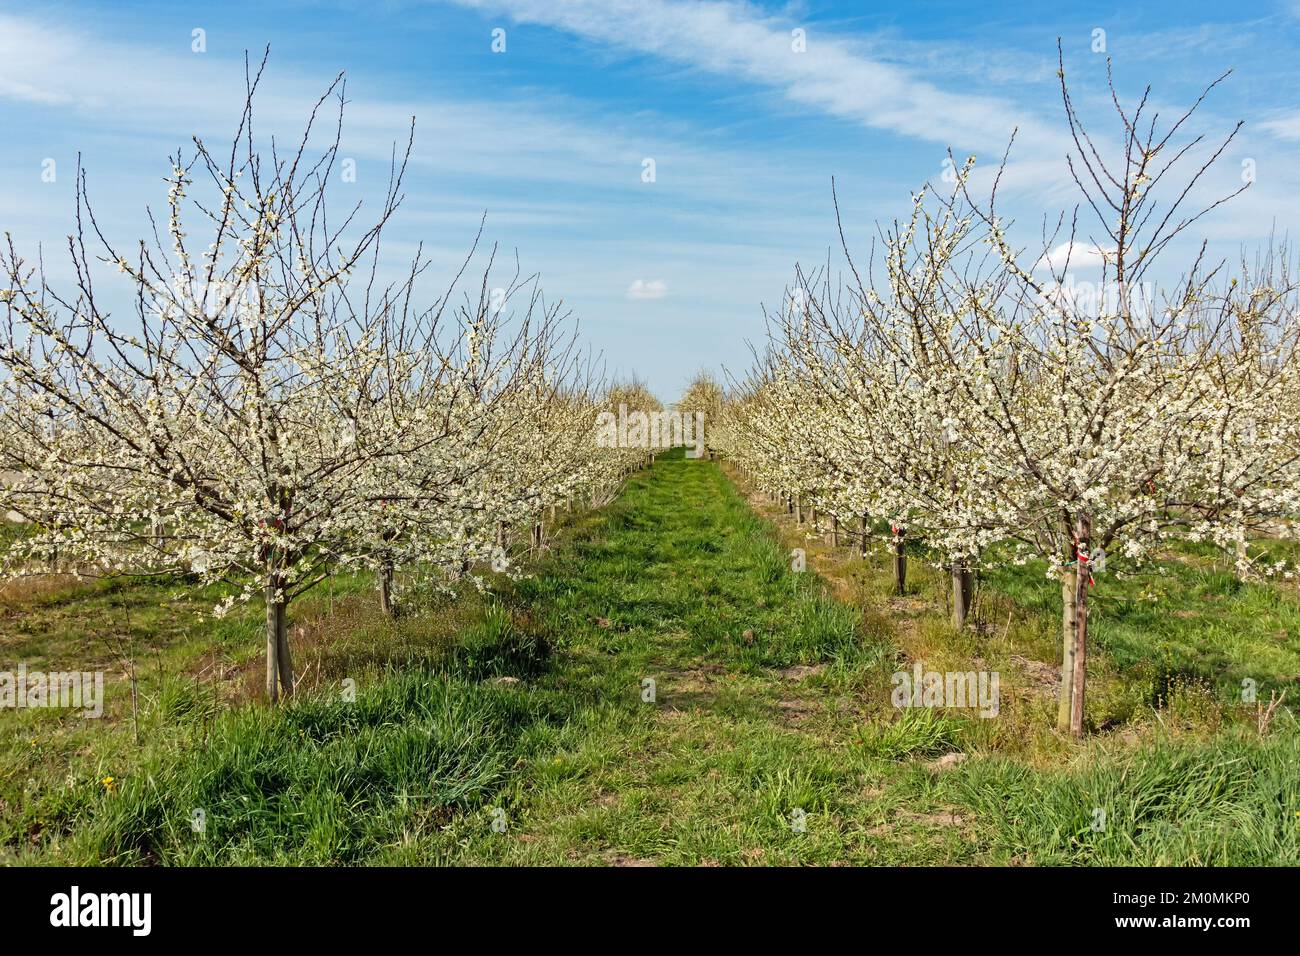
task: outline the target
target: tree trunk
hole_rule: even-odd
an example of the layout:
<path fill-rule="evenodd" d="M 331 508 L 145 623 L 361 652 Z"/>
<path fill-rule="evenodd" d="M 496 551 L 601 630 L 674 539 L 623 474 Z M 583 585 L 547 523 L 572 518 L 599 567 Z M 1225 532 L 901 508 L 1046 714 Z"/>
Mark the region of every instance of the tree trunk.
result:
<path fill-rule="evenodd" d="M 837 547 L 839 544 L 839 523 L 838 518 L 833 516 L 831 522 L 831 526 L 829 534 L 831 547 Z"/>
<path fill-rule="evenodd" d="M 282 597 L 277 600 L 276 593 L 282 589 L 279 582 L 272 581 L 266 588 L 266 689 L 268 702 L 275 703 L 281 695 L 287 698 L 293 694 L 293 665 L 288 643 L 287 624 L 287 606 Z"/>
<path fill-rule="evenodd" d="M 279 624 L 277 638 L 277 651 L 279 678 L 281 686 L 281 695 L 285 698 L 291 697 L 294 692 L 294 669 L 289 646 L 288 631 L 287 606 L 282 603 L 279 615 Z"/>
<path fill-rule="evenodd" d="M 377 582 L 380 606 L 382 613 L 391 617 L 393 613 L 392 597 L 393 569 L 391 560 L 385 558 L 381 563 L 377 573 Z"/>
<path fill-rule="evenodd" d="M 953 626 L 959 630 L 965 627 L 970 608 L 972 592 L 972 574 L 963 561 L 956 559 L 951 564 L 952 591 L 953 603 Z"/>
<path fill-rule="evenodd" d="M 1082 738 L 1084 731 L 1084 720 L 1086 680 L 1088 602 L 1088 588 L 1091 581 L 1091 575 L 1088 563 L 1091 555 L 1090 547 L 1091 517 L 1085 513 L 1079 516 L 1077 524 L 1078 543 L 1077 548 L 1078 560 L 1076 580 L 1076 632 L 1073 682 L 1071 692 L 1070 731 L 1075 738 Z"/>
<path fill-rule="evenodd" d="M 1063 606 L 1062 627 L 1063 654 L 1057 724 L 1058 730 L 1064 732 L 1070 729 L 1074 677 L 1075 673 L 1075 645 L 1077 634 L 1076 602 L 1077 598 L 1077 575 L 1071 565 L 1061 572 L 1061 585 Z"/>
<path fill-rule="evenodd" d="M 275 598 L 276 587 L 269 585 L 265 589 L 266 619 L 265 631 L 266 641 L 266 665 L 265 686 L 268 702 L 274 704 L 278 698 L 279 657 L 278 650 L 280 623 L 282 608 Z"/>
<path fill-rule="evenodd" d="M 901 535 L 895 535 L 893 561 L 895 584 L 895 593 L 902 596 L 905 592 L 906 582 L 907 559 L 904 548 L 904 541 Z"/>
<path fill-rule="evenodd" d="M 165 546 L 165 527 L 163 522 L 159 519 L 154 518 L 151 523 L 151 534 L 153 546 L 160 552 L 164 550 Z"/>
<path fill-rule="evenodd" d="M 799 524 L 803 524 L 804 518 L 802 504 L 800 496 L 796 495 L 794 501 L 794 505 L 796 521 Z"/>

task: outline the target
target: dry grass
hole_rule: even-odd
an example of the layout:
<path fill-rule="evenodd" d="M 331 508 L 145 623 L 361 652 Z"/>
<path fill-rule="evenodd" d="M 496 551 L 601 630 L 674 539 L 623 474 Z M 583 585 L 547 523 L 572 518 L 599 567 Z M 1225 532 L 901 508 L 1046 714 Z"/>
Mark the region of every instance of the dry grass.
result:
<path fill-rule="evenodd" d="M 86 580 L 70 573 L 33 573 L 10 577 L 0 578 L 0 607 L 21 607 L 64 598 L 73 594 L 86 586 Z"/>

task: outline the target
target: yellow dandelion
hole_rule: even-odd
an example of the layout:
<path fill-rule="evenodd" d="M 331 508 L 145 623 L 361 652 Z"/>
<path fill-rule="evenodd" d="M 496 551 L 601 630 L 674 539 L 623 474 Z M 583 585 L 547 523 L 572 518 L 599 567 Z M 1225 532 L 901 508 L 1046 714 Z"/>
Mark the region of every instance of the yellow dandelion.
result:
<path fill-rule="evenodd" d="M 115 778 L 111 776 L 107 776 L 101 780 L 101 783 L 107 791 L 112 792 L 115 790 Z"/>

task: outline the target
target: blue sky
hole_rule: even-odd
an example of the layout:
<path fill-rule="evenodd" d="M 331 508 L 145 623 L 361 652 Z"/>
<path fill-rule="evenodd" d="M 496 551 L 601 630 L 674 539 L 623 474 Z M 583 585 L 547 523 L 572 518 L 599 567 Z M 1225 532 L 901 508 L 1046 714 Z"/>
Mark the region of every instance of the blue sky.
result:
<path fill-rule="evenodd" d="M 1218 255 L 1231 257 L 1300 222 L 1300 3 L 1123 3 L 1057 10 L 1043 3 L 1005 3 L 993 12 L 955 1 L 893 4 L 489 1 L 229 3 L 199 11 L 177 3 L 0 3 L 0 224 L 29 255 L 40 245 L 56 279 L 72 217 L 72 171 L 80 151 L 105 232 L 123 241 L 146 234 L 145 205 L 162 206 L 168 155 L 196 134 L 217 143 L 233 134 L 242 92 L 244 50 L 271 46 L 271 61 L 259 107 L 259 130 L 290 138 L 337 71 L 347 70 L 349 99 L 342 155 L 357 159 L 357 183 L 336 185 L 339 205 L 382 185 L 392 144 L 416 116 L 415 150 L 404 203 L 385 246 L 394 270 L 421 240 L 447 279 L 487 213 L 487 237 L 518 253 L 525 271 L 540 272 L 547 295 L 564 299 L 612 373 L 638 373 L 668 400 L 698 367 L 744 367 L 747 340 L 762 337 L 762 303 L 777 304 L 797 262 L 822 263 L 837 240 L 829 182 L 835 176 L 851 242 L 864 252 L 878 222 L 908 214 L 912 190 L 938 177 L 946 150 L 977 155 L 981 171 L 997 160 L 1013 127 L 1020 130 L 1004 195 L 1025 243 L 1036 239 L 1041 219 L 1075 203 L 1063 161 L 1067 147 L 1055 72 L 1058 35 L 1081 108 L 1105 141 L 1116 129 L 1105 109 L 1105 56 L 1092 52 L 1093 31 L 1101 28 L 1125 99 L 1150 83 L 1163 115 L 1173 115 L 1225 68 L 1235 73 L 1208 101 L 1191 132 L 1224 133 L 1239 119 L 1247 124 L 1201 192 L 1212 199 L 1239 186 L 1243 160 L 1253 160 L 1257 178 L 1249 192 L 1197 225 Z M 52 184 L 41 180 L 42 162 L 53 158 L 59 174 Z M 492 52 L 492 30 L 505 30 L 505 53 Z M 206 52 L 191 51 L 195 28 L 205 30 Z M 806 31 L 806 52 L 790 49 L 795 29 Z M 656 182 L 642 182 L 644 159 L 655 160 Z"/>

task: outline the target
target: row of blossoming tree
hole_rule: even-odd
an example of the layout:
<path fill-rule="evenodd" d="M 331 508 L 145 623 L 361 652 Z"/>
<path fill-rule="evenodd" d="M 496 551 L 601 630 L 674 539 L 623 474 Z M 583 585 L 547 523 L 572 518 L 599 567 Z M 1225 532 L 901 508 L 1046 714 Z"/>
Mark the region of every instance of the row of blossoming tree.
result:
<path fill-rule="evenodd" d="M 1265 569 L 1245 545 L 1253 535 L 1288 536 L 1300 507 L 1300 321 L 1285 249 L 1271 248 L 1240 269 L 1206 263 L 1206 244 L 1170 244 L 1222 199 L 1189 206 L 1237 130 L 1214 144 L 1195 134 L 1178 143 L 1197 106 L 1162 128 L 1145 97 L 1131 109 L 1112 96 L 1122 132 L 1117 142 L 1095 142 L 1076 112 L 1061 66 L 1060 87 L 1073 145 L 1069 168 L 1084 201 L 1048 229 L 1030 257 L 1013 246 L 996 198 L 1006 159 L 977 199 L 973 161 L 954 165 L 954 189 L 916 194 L 910 217 L 881 231 L 881 256 L 860 268 L 841 236 L 848 281 L 833 283 L 827 271 L 798 275 L 786 302 L 768 321 L 768 345 L 732 390 L 712 439 L 768 493 L 865 541 L 878 534 L 894 553 L 898 589 L 905 587 L 905 541 L 952 572 L 954 624 L 966 625 L 974 572 L 992 562 L 1043 559 L 1062 588 L 1062 675 L 1058 726 L 1079 736 L 1084 728 L 1088 591 L 1109 553 L 1136 562 L 1173 537 L 1215 543 L 1229 551 L 1242 574 Z M 1102 295 L 1081 296 L 1070 271 L 1084 247 L 1100 261 Z M 1156 262 L 1168 248 L 1191 249 L 1175 282 L 1161 286 Z"/>
<path fill-rule="evenodd" d="M 429 265 L 421 251 L 394 281 L 381 282 L 380 236 L 398 208 L 412 140 L 394 152 L 378 213 L 362 225 L 360 205 L 327 215 L 327 186 L 338 173 L 343 77 L 318 102 L 301 140 L 287 154 L 253 141 L 253 100 L 263 68 L 249 72 L 243 115 L 229 152 L 218 155 L 196 137 L 192 152 L 173 157 L 165 224 L 154 223 L 152 238 L 122 248 L 101 233 L 78 170 L 75 232 L 68 240 L 73 280 L 62 290 L 19 254 L 11 237 L 0 255 L 4 320 L 0 333 L 0 508 L 25 523 L 4 548 L 6 574 L 58 566 L 80 574 L 189 574 L 204 583 L 234 583 L 221 608 L 261 596 L 266 608 L 266 691 L 271 701 L 295 688 L 286 617 L 292 601 L 342 566 L 374 570 L 384 610 L 391 610 L 396 568 L 446 579 L 469 575 L 478 563 L 506 570 L 521 532 L 540 545 L 543 521 L 561 504 L 600 502 L 645 456 L 643 449 L 595 449 L 591 430 L 605 390 L 574 342 L 566 313 L 528 278 L 493 286 L 493 256 L 473 253 L 434 304 L 420 304 L 417 288 Z M 332 98 L 339 106 L 322 148 L 309 145 L 321 111 Z M 114 280 L 127 286 L 112 313 L 104 291 Z M 470 267 L 482 272 L 475 288 L 457 290 Z"/>

